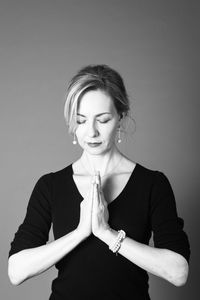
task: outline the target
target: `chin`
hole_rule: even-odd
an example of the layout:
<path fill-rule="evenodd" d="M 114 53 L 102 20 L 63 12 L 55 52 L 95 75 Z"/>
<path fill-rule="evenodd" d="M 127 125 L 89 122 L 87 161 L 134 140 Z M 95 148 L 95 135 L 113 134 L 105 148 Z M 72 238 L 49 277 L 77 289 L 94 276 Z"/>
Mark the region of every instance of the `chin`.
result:
<path fill-rule="evenodd" d="M 86 152 L 92 155 L 100 155 L 105 153 L 107 151 L 100 149 L 88 149 L 88 148 L 83 150 L 88 151 Z"/>
<path fill-rule="evenodd" d="M 89 154 L 94 155 L 101 155 L 105 154 L 105 153 L 110 151 L 112 149 L 111 145 L 109 148 L 108 145 L 101 145 L 102 146 L 95 148 L 91 148 L 87 146 L 83 148 L 85 149 L 84 150 L 88 152 Z"/>

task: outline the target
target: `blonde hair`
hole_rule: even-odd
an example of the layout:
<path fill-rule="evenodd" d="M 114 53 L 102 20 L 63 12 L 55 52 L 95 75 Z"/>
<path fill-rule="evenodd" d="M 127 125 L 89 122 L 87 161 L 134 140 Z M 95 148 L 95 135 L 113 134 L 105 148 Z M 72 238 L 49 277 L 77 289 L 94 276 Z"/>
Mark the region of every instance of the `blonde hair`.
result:
<path fill-rule="evenodd" d="M 112 69 L 106 65 L 88 65 L 80 70 L 70 81 L 67 89 L 66 98 L 64 109 L 64 116 L 68 127 L 69 133 L 74 133 L 77 125 L 76 120 L 78 106 L 81 98 L 87 91 L 94 90 L 102 90 L 110 96 L 114 103 L 116 109 L 118 113 L 121 117 L 125 117 L 128 113 L 130 108 L 129 104 L 129 100 L 127 94 L 122 78 L 118 72 Z"/>

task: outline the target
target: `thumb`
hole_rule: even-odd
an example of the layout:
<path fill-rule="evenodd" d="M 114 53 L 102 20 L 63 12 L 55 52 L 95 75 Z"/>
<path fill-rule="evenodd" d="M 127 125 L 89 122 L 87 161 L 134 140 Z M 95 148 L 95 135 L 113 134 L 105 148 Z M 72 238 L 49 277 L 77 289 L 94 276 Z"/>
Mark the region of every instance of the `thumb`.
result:
<path fill-rule="evenodd" d="M 101 190 L 101 179 L 100 172 L 98 171 L 95 173 L 96 183 L 98 186 L 99 190 Z"/>

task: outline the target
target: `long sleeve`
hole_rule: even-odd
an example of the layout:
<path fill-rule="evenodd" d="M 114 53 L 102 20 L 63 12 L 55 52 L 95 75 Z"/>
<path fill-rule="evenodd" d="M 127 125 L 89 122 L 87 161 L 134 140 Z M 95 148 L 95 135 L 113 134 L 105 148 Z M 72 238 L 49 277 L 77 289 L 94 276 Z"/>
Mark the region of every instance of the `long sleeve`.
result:
<path fill-rule="evenodd" d="M 11 248 L 9 253 L 9 257 L 10 256 L 22 250 L 39 246 L 46 244 L 48 240 L 49 231 L 51 226 L 51 174 L 48 174 L 41 177 L 36 184 L 33 190 L 29 201 L 25 218 L 23 222 L 19 227 L 11 244 Z"/>
<path fill-rule="evenodd" d="M 185 257 L 186 260 L 189 261 L 190 253 L 190 248 L 188 239 L 186 234 L 183 230 L 184 225 L 184 221 L 178 217 L 174 195 L 170 184 L 167 178 L 163 173 L 159 172 L 154 172 L 156 173 L 154 182 L 151 194 L 151 222 L 153 234 L 154 243 L 155 247 L 168 249 L 178 253 Z"/>

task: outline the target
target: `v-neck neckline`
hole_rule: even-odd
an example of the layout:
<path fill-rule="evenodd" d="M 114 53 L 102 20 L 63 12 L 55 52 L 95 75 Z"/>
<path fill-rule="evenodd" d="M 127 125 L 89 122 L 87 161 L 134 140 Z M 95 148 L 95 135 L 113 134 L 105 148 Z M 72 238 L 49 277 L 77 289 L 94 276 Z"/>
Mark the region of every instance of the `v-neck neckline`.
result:
<path fill-rule="evenodd" d="M 131 173 L 124 187 L 121 191 L 113 200 L 108 203 L 108 206 L 112 205 L 114 203 L 120 199 L 126 191 L 128 186 L 130 185 L 132 180 L 135 176 L 135 174 L 139 166 L 139 165 L 140 164 L 136 163 L 134 168 Z M 70 178 L 72 183 L 72 187 L 74 184 L 74 187 L 76 191 L 76 192 L 83 201 L 83 197 L 78 188 L 73 178 L 74 173 L 73 172 L 73 168 L 71 163 L 70 168 L 71 174 Z"/>

